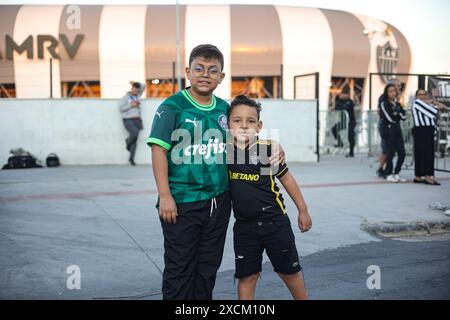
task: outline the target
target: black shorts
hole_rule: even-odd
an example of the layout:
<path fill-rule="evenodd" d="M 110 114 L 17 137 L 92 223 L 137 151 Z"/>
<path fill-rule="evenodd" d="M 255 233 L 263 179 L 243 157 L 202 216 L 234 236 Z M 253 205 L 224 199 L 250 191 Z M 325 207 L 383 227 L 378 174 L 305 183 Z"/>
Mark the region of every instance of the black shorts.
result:
<path fill-rule="evenodd" d="M 282 274 L 293 274 L 301 271 L 301 267 L 295 243 L 295 237 L 292 231 L 290 221 L 287 215 L 281 215 L 270 220 L 245 222 L 236 221 L 233 228 L 234 234 L 235 268 L 235 278 L 243 278 L 261 272 L 262 268 L 262 255 L 265 250 L 273 266 L 275 272 Z"/>

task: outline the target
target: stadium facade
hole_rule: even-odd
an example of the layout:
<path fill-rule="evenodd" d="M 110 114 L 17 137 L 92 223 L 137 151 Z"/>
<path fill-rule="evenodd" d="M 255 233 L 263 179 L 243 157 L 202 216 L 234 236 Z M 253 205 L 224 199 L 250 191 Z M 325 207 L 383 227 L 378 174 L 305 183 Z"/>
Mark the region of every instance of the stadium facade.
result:
<path fill-rule="evenodd" d="M 201 43 L 213 43 L 224 53 L 226 78 L 217 90 L 217 95 L 228 98 L 244 92 L 258 98 L 294 98 L 294 86 L 298 86 L 297 98 L 308 98 L 313 81 L 303 79 L 296 84 L 293 76 L 318 72 L 320 76 L 319 88 L 321 108 L 325 108 L 344 87 L 349 87 L 353 98 L 365 109 L 369 103 L 369 72 L 410 73 L 412 52 L 404 35 L 392 25 L 371 17 L 346 12 L 313 8 L 261 5 L 181 5 L 179 9 L 179 48 L 183 85 L 187 85 L 184 80 L 184 67 L 191 49 Z M 120 98 L 129 88 L 129 81 L 147 82 L 146 98 L 159 98 L 167 96 L 177 89 L 175 80 L 177 74 L 176 9 L 175 5 L 98 6 L 94 5 L 69 6 L 1 5 L 0 10 L 0 91 L 2 97 L 29 98 L 93 97 Z M 375 76 L 372 85 L 377 98 L 388 78 L 381 76 Z M 402 83 L 408 87 L 408 78 L 402 77 Z"/>

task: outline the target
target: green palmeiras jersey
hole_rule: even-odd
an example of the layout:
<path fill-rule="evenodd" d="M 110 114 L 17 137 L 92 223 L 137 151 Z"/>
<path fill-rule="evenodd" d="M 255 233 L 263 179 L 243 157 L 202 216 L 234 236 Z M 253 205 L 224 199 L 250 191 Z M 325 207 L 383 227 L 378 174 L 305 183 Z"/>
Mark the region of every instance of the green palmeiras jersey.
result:
<path fill-rule="evenodd" d="M 156 144 L 167 150 L 168 172 L 168 177 L 171 194 L 177 203 L 185 203 L 211 199 L 229 190 L 225 148 L 226 142 L 228 103 L 213 95 L 210 106 L 201 105 L 194 100 L 187 88 L 166 99 L 158 108 L 155 114 L 150 135 L 147 141 L 148 145 Z"/>

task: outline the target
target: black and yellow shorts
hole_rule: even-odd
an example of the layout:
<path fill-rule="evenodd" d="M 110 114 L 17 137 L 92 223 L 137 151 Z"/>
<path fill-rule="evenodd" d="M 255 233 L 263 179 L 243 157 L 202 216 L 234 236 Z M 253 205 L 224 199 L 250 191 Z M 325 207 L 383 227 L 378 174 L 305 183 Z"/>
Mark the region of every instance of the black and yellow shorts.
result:
<path fill-rule="evenodd" d="M 302 270 L 299 259 L 295 243 L 295 237 L 293 233 L 288 215 L 281 215 L 275 218 L 245 222 L 241 221 L 236 221 L 233 228 L 234 234 L 235 268 L 235 278 L 243 278 L 261 272 L 262 268 L 262 255 L 265 250 L 273 266 L 275 272 L 282 274 L 293 274 Z"/>

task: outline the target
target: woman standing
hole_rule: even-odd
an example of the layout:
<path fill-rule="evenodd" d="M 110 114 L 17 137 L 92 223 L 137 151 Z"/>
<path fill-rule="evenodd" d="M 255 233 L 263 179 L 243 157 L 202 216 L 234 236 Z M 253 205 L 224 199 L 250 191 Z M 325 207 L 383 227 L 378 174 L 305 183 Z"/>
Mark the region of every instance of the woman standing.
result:
<path fill-rule="evenodd" d="M 392 182 L 406 182 L 406 179 L 401 178 L 399 174 L 405 158 L 405 150 L 403 138 L 400 125 L 400 120 L 405 120 L 406 118 L 404 109 L 401 106 L 396 100 L 397 92 L 395 87 L 393 84 L 389 84 L 384 88 L 383 99 L 380 104 L 380 133 L 383 140 L 384 138 L 386 145 L 386 168 L 385 173 L 387 177 L 386 180 Z M 397 162 L 394 171 L 393 168 L 393 158 L 397 152 Z"/>
<path fill-rule="evenodd" d="M 414 139 L 414 150 L 415 176 L 414 183 L 423 183 L 431 185 L 441 185 L 434 178 L 434 137 L 436 125 L 436 116 L 439 110 L 443 111 L 446 110 L 446 106 L 427 97 L 427 92 L 423 89 L 419 89 L 416 91 L 415 100 L 412 109 L 414 124 L 412 131 Z"/>
<path fill-rule="evenodd" d="M 376 172 L 378 177 L 382 178 L 386 178 L 385 169 L 387 149 L 386 141 L 382 138 L 380 143 L 382 151 L 379 157 L 379 167 Z M 403 94 L 402 85 L 401 81 L 397 78 L 393 78 L 388 81 L 388 84 L 393 84 L 396 90 L 396 95 L 395 102 L 399 102 L 402 107 L 404 106 L 403 101 Z M 385 92 L 378 98 L 378 111 L 379 115 L 381 112 L 380 108 L 380 104 L 382 103 L 385 98 Z M 378 124 L 378 130 L 381 137 L 382 135 L 381 120 Z M 381 119 L 381 115 L 380 118 Z"/>

